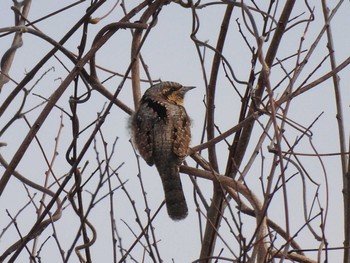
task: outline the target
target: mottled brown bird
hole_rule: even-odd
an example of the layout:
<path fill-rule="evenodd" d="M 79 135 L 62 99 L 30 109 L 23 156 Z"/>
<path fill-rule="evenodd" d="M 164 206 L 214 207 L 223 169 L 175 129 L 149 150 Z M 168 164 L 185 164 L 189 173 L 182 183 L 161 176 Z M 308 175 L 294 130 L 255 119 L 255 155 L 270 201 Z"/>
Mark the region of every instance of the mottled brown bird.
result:
<path fill-rule="evenodd" d="M 160 175 L 164 189 L 166 205 L 169 216 L 174 220 L 179 220 L 183 219 L 187 216 L 188 210 L 179 175 L 179 166 L 183 161 L 187 155 L 191 138 L 190 120 L 183 105 L 185 93 L 195 87 L 187 87 L 175 82 L 161 82 L 161 83 L 151 86 L 144 94 L 136 111 L 131 118 L 131 128 L 133 141 L 140 154 L 150 166 L 155 165 Z"/>

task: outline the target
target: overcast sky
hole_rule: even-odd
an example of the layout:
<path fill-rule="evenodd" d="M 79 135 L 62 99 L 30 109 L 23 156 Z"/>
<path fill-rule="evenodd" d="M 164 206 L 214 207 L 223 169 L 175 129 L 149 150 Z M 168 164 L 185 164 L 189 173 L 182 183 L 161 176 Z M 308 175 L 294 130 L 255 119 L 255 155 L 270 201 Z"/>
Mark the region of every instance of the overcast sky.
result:
<path fill-rule="evenodd" d="M 173 3 L 164 7 L 159 16 L 157 25 L 151 32 L 141 52 L 152 79 L 170 80 L 197 87 L 186 97 L 185 106 L 192 119 L 192 146 L 199 144 L 201 139 L 205 109 L 204 103 L 205 89 L 201 68 L 195 46 L 189 36 L 192 29 L 192 12 Z M 332 81 L 326 81 L 304 96 L 300 96 L 294 100 L 289 109 L 289 118 L 307 128 L 322 113 L 321 117 L 312 128 L 312 142 L 320 153 L 334 153 L 339 151 Z M 164 207 L 155 221 L 158 244 L 164 262 L 190 262 L 198 257 L 200 249 L 198 220 L 193 199 L 193 186 L 188 176 L 182 175 L 182 184 L 190 209 L 188 218 L 180 222 L 170 221 Z M 118 171 L 142 213 L 143 202 L 133 150 L 129 141 L 130 136 L 127 127 L 128 115 L 114 106 L 102 129 L 110 152 L 114 140 L 118 137 L 111 167 L 123 166 Z M 342 246 L 343 238 L 342 188 L 341 181 L 340 157 L 322 158 L 329 183 L 329 208 L 327 222 L 327 238 L 330 247 Z M 238 30 L 236 18 L 243 24 L 240 9 L 235 9 L 224 52 L 233 67 L 235 76 L 244 82 L 250 76 L 251 55 Z M 96 62 L 100 66 L 123 74 L 130 62 L 130 50 L 131 34 L 127 29 L 119 32 L 98 52 Z M 216 123 L 222 132 L 237 124 L 240 106 L 239 98 L 222 71 L 219 75 L 216 100 Z M 24 109 L 28 110 L 44 100 L 36 95 L 48 98 L 68 74 L 58 60 L 51 58 L 26 88 L 36 85 Z M 52 47 L 31 34 L 24 34 L 22 47 L 18 50 L 10 71 L 11 78 L 18 82 Z M 98 239 L 92 249 L 94 262 L 112 262 L 109 211 L 109 201 L 106 199 L 95 206 L 90 219 L 98 228 Z M 36 24 L 41 31 L 58 41 L 84 13 L 89 3 L 85 2 L 79 5 Z M 347 0 L 331 23 L 338 65 L 350 55 L 349 4 Z M 199 9 L 200 27 L 197 37 L 215 46 L 225 8 L 225 4 Z M 12 179 L 1 197 L 0 206 L 0 230 L 9 223 L 5 208 L 13 215 L 28 201 L 27 193 L 19 182 Z M 140 232 L 131 206 L 123 191 L 116 191 L 115 204 L 118 229 L 123 238 L 123 245 L 127 248 L 135 238 L 130 230 L 120 219 L 130 223 L 137 236 Z M 32 180 L 42 183 L 47 166 L 43 166 L 44 160 L 37 144 L 33 142 L 17 169 L 25 175 L 28 170 Z M 156 211 L 163 199 L 163 192 L 155 167 L 149 167 L 140 159 L 143 182 L 152 211 Z M 1 153 L 9 163 L 29 128 L 23 120 L 19 120 L 1 137 L 1 142 L 6 142 L 7 146 L 1 148 Z M 55 109 L 39 131 L 38 136 L 48 156 L 52 156 L 60 120 L 61 110 Z M 71 139 L 70 118 L 63 113 L 64 125 L 58 148 L 59 156 L 55 164 L 55 171 L 58 177 L 63 176 L 69 167 L 64 156 Z M 314 156 L 301 158 L 311 178 L 320 184 L 319 196 L 322 207 L 326 206 L 326 190 L 324 169 Z M 103 109 L 107 100 L 94 92 L 91 101 L 80 106 L 80 127 L 88 126 Z M 37 0 L 32 2 L 28 20 L 33 21 L 71 3 L 67 0 L 57 1 Z M 288 31 L 276 57 L 280 59 L 297 51 L 305 26 L 305 24 Z M 70 209 L 65 209 L 63 218 L 56 225 L 58 233 L 66 233 L 59 239 L 70 244 L 79 221 Z M 305 36 L 304 49 L 309 49 L 323 25 L 321 5 L 316 1 L 309 1 L 310 5 L 315 5 L 315 20 L 311 23 Z M 349 68 L 340 73 L 344 120 L 349 120 Z M 325 38 L 312 56 L 298 84 L 319 64 L 327 53 Z M 88 49 L 95 34 L 106 24 L 117 21 L 122 17 L 122 10 L 118 6 L 110 16 L 89 28 Z M 0 9 L 0 28 L 12 26 L 15 21 L 11 9 L 12 1 L 2 1 Z M 26 234 L 35 220 L 35 211 L 33 205 L 24 211 L 18 222 L 22 234 Z M 297 176 L 295 187 L 289 188 L 291 212 L 301 206 L 301 179 Z M 259 180 L 261 164 L 257 161 L 246 179 L 261 197 L 261 186 Z M 58 252 L 52 238 L 42 251 L 43 262 L 62 262 L 60 258 L 55 259 L 48 256 Z M 281 207 L 283 198 L 276 198 L 268 212 L 271 217 L 283 224 Z M 223 142 L 218 145 L 218 161 L 221 174 L 226 167 L 227 155 L 227 145 Z M 0 241 L 0 253 L 19 237 L 13 227 Z M 131 83 L 127 81 L 119 96 L 132 109 Z M 306 248 L 314 248 L 318 243 L 302 232 L 296 240 Z M 90 161 L 86 177 L 97 167 L 95 152 L 91 148 L 84 161 Z M 1 129 L 11 117 L 21 102 L 20 97 L 0 120 Z M 0 43 L 0 57 L 10 47 L 13 35 L 1 36 Z M 64 45 L 75 54 L 82 34 L 77 34 Z M 199 183 L 209 203 L 211 195 L 211 183 L 199 178 Z M 291 214 L 292 234 L 304 224 L 301 216 Z M 0 105 L 17 84 L 10 81 L 0 93 Z M 114 92 L 120 82 L 120 78 L 115 77 L 103 83 L 110 92 Z M 272 85 L 276 85 L 283 76 L 283 71 L 280 67 L 271 74 Z M 69 91 L 58 101 L 58 106 L 68 110 L 68 100 L 73 91 Z M 300 14 L 307 18 L 304 1 L 297 1 L 299 6 L 293 11 L 294 16 Z M 310 80 L 316 79 L 330 70 L 328 60 Z M 115 1 L 109 1 L 93 16 L 102 16 L 112 7 Z M 297 152 L 313 153 L 309 143 L 305 141 L 298 146 Z M 330 262 L 341 262 L 342 252 L 329 252 Z M 208 75 L 213 54 L 207 49 L 205 65 Z M 42 106 L 27 115 L 31 124 L 41 111 Z M 317 188 L 315 184 L 308 192 L 308 205 L 310 205 Z M 59 57 L 70 71 L 74 65 L 58 52 Z M 80 148 L 90 134 L 92 128 L 80 136 Z M 137 246 L 133 254 L 141 261 L 143 248 Z M 290 139 L 300 135 L 292 129 L 285 132 Z M 93 177 L 87 188 L 94 190 L 98 179 Z M 247 218 L 244 230 L 250 232 L 250 223 L 254 224 L 254 220 Z M 251 141 L 257 140 L 262 133 L 258 126 Z M 226 240 L 235 244 L 234 239 L 227 228 Z M 127 11 L 135 6 L 136 1 L 128 1 L 126 5 Z M 100 139 L 97 143 L 101 155 L 104 159 L 102 144 Z M 28 256 L 24 251 L 20 258 L 24 263 Z M 101 80 L 111 75 L 99 72 Z M 142 82 L 142 93 L 150 85 Z M 190 158 L 186 158 L 190 166 L 196 165 Z M 243 94 L 245 85 L 238 86 L 239 91 Z M 347 139 L 349 135 L 349 127 L 345 121 Z M 296 60 L 284 63 L 289 68 Z M 271 164 L 267 163 L 265 169 L 267 174 Z M 231 255 L 225 247 L 223 255 Z M 77 257 L 73 256 L 71 262 L 78 262 Z M 267 154 L 267 142 L 262 150 Z M 248 36 L 248 40 L 255 46 L 253 39 Z M 145 223 L 147 218 L 143 212 L 142 217 Z M 101 195 L 108 193 L 106 187 Z M 319 232 L 316 222 L 313 227 Z M 223 247 L 219 241 L 217 249 Z M 142 79 L 147 76 L 142 71 Z M 51 235 L 49 229 L 45 237 Z"/>

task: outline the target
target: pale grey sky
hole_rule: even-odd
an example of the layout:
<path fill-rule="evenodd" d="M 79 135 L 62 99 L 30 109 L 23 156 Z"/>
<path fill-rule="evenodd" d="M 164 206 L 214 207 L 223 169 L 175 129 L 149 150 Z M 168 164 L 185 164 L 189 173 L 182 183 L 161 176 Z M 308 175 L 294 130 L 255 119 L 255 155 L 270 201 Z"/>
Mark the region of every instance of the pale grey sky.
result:
<path fill-rule="evenodd" d="M 200 141 L 205 109 L 203 102 L 205 90 L 199 59 L 194 45 L 190 38 L 192 23 L 191 10 L 182 8 L 173 3 L 164 7 L 159 16 L 157 25 L 151 32 L 142 50 L 143 57 L 153 79 L 170 80 L 198 87 L 188 95 L 184 104 L 193 121 L 192 134 L 192 145 L 198 145 Z M 313 133 L 312 142 L 320 153 L 334 153 L 339 152 L 332 81 L 326 81 L 310 92 L 293 100 L 287 116 L 306 128 L 323 112 L 319 120 L 312 128 Z M 193 186 L 187 175 L 182 175 L 182 183 L 190 209 L 188 218 L 180 222 L 174 222 L 169 219 L 164 208 L 155 222 L 158 245 L 164 262 L 190 262 L 199 256 L 200 249 L 198 220 L 193 199 Z M 114 106 L 102 129 L 110 152 L 114 138 L 119 137 L 111 166 L 115 168 L 124 163 L 118 172 L 123 181 L 127 181 L 126 187 L 136 201 L 144 223 L 147 219 L 143 210 L 143 199 L 135 165 L 135 157 L 129 141 L 129 133 L 127 129 L 127 114 Z M 342 188 L 339 156 L 322 158 L 328 178 L 329 207 L 326 228 L 327 240 L 330 247 L 342 246 L 343 236 Z M 243 24 L 240 9 L 235 9 L 223 55 L 231 62 L 237 79 L 244 81 L 249 77 L 251 56 L 239 33 L 235 19 Z M 216 102 L 216 123 L 222 132 L 237 124 L 241 104 L 238 96 L 226 78 L 223 71 L 218 78 Z M 131 35 L 129 31 L 124 30 L 115 35 L 97 55 L 97 64 L 111 70 L 124 73 L 130 61 L 130 47 Z M 109 210 L 109 201 L 105 199 L 94 207 L 90 219 L 98 229 L 96 244 L 92 248 L 93 262 L 112 262 Z M 23 34 L 23 46 L 17 52 L 10 74 L 15 81 L 20 81 L 24 76 L 52 47 L 31 34 Z M 46 34 L 58 41 L 75 22 L 83 15 L 89 3 L 84 3 L 35 25 Z M 26 88 L 30 89 L 44 72 L 49 71 L 35 86 L 32 92 L 48 98 L 68 74 L 56 59 L 50 59 Z M 341 63 L 350 56 L 349 15 L 349 3 L 345 2 L 332 23 L 337 62 Z M 117 190 L 114 201 L 118 227 L 124 247 L 128 248 L 135 238 L 126 225 L 122 223 L 121 218 L 130 224 L 137 236 L 140 232 L 132 208 L 124 193 Z M 209 6 L 198 11 L 200 18 L 200 29 L 196 37 L 215 46 L 225 5 Z M 9 222 L 5 208 L 13 215 L 24 205 L 28 198 L 23 186 L 12 178 L 0 200 L 0 230 Z M 42 165 L 44 161 L 37 144 L 33 142 L 17 169 L 41 184 L 47 167 Z M 149 167 L 140 159 L 142 178 L 152 212 L 156 210 L 163 199 L 163 192 L 155 167 Z M 291 180 L 288 190 L 292 234 L 304 225 L 303 217 L 299 214 L 302 200 L 301 178 L 300 174 Z M 9 162 L 28 131 L 28 127 L 23 120 L 18 120 L 0 139 L 9 145 L 1 148 L 1 153 Z M 60 110 L 52 112 L 38 134 L 47 156 L 51 157 L 60 121 Z M 79 221 L 69 207 L 63 211 L 63 217 L 55 226 L 65 250 L 69 249 Z M 322 208 L 326 206 L 326 187 L 323 169 L 316 157 L 300 157 L 302 164 L 306 167 L 310 177 L 319 184 L 319 198 Z M 64 125 L 58 148 L 59 154 L 54 167 L 57 177 L 63 176 L 69 167 L 64 156 L 71 139 L 70 118 L 64 114 L 63 119 Z M 84 127 L 91 123 L 103 109 L 106 99 L 94 92 L 91 101 L 78 108 L 81 114 L 80 125 Z M 287 32 L 277 55 L 278 60 L 297 52 L 305 24 Z M 32 21 L 71 3 L 67 0 L 59 1 L 36 0 L 32 2 L 28 19 Z M 309 49 L 323 25 L 321 6 L 318 1 L 309 1 L 315 8 L 315 21 L 311 23 L 306 34 L 302 49 Z M 344 115 L 347 139 L 349 135 L 348 121 L 349 117 L 349 68 L 340 73 Z M 296 85 L 300 85 L 314 67 L 320 63 L 327 52 L 325 38 L 311 57 L 302 76 Z M 257 159 L 247 176 L 247 185 L 261 197 L 261 163 Z M 26 234 L 36 219 L 34 207 L 30 205 L 17 220 L 22 234 Z M 269 217 L 284 226 L 283 201 L 279 191 L 268 212 Z M 90 25 L 88 43 L 92 42 L 92 37 L 106 24 L 117 21 L 122 17 L 121 8 L 117 7 L 110 16 L 95 25 Z M 13 25 L 12 1 L 3 1 L 0 11 L 0 28 Z M 51 258 L 58 254 L 56 244 L 51 237 L 41 252 L 43 262 L 63 262 L 60 258 Z M 317 243 L 305 228 L 296 239 L 305 248 L 317 248 Z M 19 238 L 13 226 L 0 241 L 0 254 L 12 243 Z M 217 147 L 220 172 L 225 172 L 227 158 L 227 145 L 222 141 Z M 127 81 L 119 97 L 132 109 L 131 84 Z M 95 154 L 92 147 L 83 162 L 90 161 L 86 177 L 97 167 Z M 1 129 L 10 118 L 21 102 L 20 97 L 0 120 Z M 211 183 L 202 179 L 197 179 L 209 203 L 211 196 Z M 276 85 L 284 74 L 282 68 L 277 66 L 271 72 L 272 86 Z M 76 54 L 81 34 L 77 34 L 64 46 Z M 11 45 L 12 35 L 0 38 L 0 57 Z M 267 159 L 263 172 L 266 177 L 271 167 L 267 141 L 263 145 L 262 151 Z M 221 232 L 233 251 L 237 250 L 235 239 L 228 229 Z M 309 210 L 317 187 L 306 178 L 308 187 L 308 206 Z M 16 85 L 9 81 L 0 94 L 0 105 Z M 250 233 L 255 225 L 254 219 L 244 216 L 243 232 Z M 297 146 L 296 152 L 314 153 L 306 139 Z M 103 85 L 112 92 L 117 88 L 121 78 L 112 78 Z M 33 94 L 29 97 L 25 111 L 38 104 L 43 100 Z M 340 262 L 342 252 L 332 250 L 329 254 L 329 262 Z M 68 110 L 68 100 L 73 91 L 68 91 L 57 104 Z M 316 79 L 330 70 L 328 59 L 312 79 Z M 285 134 L 291 142 L 301 134 L 286 127 Z M 213 53 L 207 49 L 205 66 L 208 76 Z M 103 15 L 112 7 L 115 1 L 109 1 L 95 15 Z M 142 246 L 137 246 L 132 254 L 140 261 L 144 252 Z M 304 1 L 298 1 L 294 16 L 305 11 Z M 28 114 L 28 119 L 33 122 L 42 109 L 42 106 Z M 263 130 L 257 124 L 251 142 L 257 141 Z M 91 130 L 79 136 L 81 147 L 90 134 Z M 92 192 L 95 188 L 98 178 L 94 177 L 87 186 Z M 232 255 L 220 240 L 216 248 L 224 247 L 223 256 Z M 59 57 L 70 70 L 74 66 L 59 53 Z M 49 227 L 40 239 L 40 245 L 53 229 Z M 17 262 L 26 262 L 27 254 L 23 251 Z M 104 159 L 102 145 L 99 139 L 98 144 L 101 159 Z M 294 59 L 283 64 L 290 69 L 295 63 Z M 136 1 L 125 3 L 128 10 L 136 5 Z M 312 226 L 320 233 L 318 219 Z M 240 92 L 244 93 L 245 85 L 237 86 Z M 298 170 L 292 168 L 288 172 L 289 177 Z M 194 161 L 188 156 L 187 162 L 194 167 Z M 78 262 L 77 256 L 73 255 L 70 262 Z M 149 85 L 142 83 L 142 93 Z M 260 121 L 266 123 L 267 117 L 262 117 Z M 109 75 L 101 73 L 101 80 Z M 228 228 L 223 220 L 222 229 Z M 261 16 L 254 15 L 261 23 Z M 107 186 L 100 195 L 106 194 Z M 277 89 L 275 96 L 281 95 Z M 248 159 L 244 160 L 242 170 Z M 0 167 L 1 175 L 4 168 Z"/>

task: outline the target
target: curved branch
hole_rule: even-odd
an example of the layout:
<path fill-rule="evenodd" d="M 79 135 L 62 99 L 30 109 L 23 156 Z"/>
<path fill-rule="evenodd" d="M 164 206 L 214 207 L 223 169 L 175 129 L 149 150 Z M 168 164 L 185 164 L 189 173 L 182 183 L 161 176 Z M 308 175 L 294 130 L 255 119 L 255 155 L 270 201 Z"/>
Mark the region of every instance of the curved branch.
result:
<path fill-rule="evenodd" d="M 40 223 L 35 232 L 30 235 L 28 234 L 27 236 L 23 237 L 8 248 L 6 250 L 0 257 L 0 262 L 3 262 L 6 258 L 8 256 L 13 252 L 18 249 L 18 248 L 21 244 L 23 239 L 26 239 L 31 240 L 38 236 L 39 235 L 45 230 L 47 226 L 56 221 L 60 219 L 62 214 L 62 204 L 61 200 L 57 197 L 55 201 L 56 201 L 57 207 L 55 211 L 51 217 L 41 222 Z M 24 184 L 52 197 L 54 197 L 55 193 L 48 189 L 42 186 L 37 184 L 30 180 L 25 177 L 15 170 L 12 175 L 19 180 Z M 0 164 L 5 167 L 6 170 L 8 168 L 8 164 L 1 154 L 0 155 Z"/>

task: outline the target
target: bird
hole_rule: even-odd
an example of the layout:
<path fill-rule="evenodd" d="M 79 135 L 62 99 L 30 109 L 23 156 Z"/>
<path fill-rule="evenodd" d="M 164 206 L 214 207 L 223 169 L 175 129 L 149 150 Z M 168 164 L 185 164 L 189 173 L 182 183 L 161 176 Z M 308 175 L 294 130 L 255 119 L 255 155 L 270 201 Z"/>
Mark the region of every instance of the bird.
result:
<path fill-rule="evenodd" d="M 156 84 L 147 89 L 141 99 L 137 108 L 130 118 L 131 133 L 133 144 L 147 164 L 156 166 L 162 182 L 167 210 L 169 217 L 175 221 L 181 220 L 187 217 L 188 209 L 179 174 L 179 167 L 188 154 L 189 146 L 191 139 L 191 121 L 184 107 L 184 98 L 186 93 L 195 87 L 191 86 L 184 86 L 176 82 L 165 81 Z"/>

